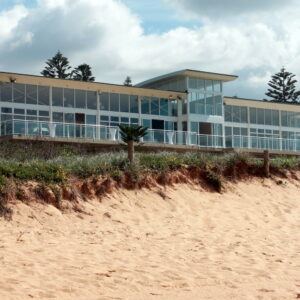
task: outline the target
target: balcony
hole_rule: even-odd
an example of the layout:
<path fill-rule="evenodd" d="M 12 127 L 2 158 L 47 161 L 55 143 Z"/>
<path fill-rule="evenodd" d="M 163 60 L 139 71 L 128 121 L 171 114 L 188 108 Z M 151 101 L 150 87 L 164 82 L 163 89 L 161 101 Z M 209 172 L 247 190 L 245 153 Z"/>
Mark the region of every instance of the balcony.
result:
<path fill-rule="evenodd" d="M 50 122 L 44 122 L 24 120 L 10 120 L 1 122 L 1 136 L 45 137 L 50 138 L 57 139 L 61 138 L 66 139 L 90 140 L 95 142 L 100 141 L 121 142 L 119 128 L 115 127 L 96 125 Z M 148 134 L 140 141 L 146 144 L 152 144 L 181 145 L 209 148 L 223 148 L 223 136 L 203 135 L 190 132 L 178 131 L 162 130 L 148 129 Z"/>

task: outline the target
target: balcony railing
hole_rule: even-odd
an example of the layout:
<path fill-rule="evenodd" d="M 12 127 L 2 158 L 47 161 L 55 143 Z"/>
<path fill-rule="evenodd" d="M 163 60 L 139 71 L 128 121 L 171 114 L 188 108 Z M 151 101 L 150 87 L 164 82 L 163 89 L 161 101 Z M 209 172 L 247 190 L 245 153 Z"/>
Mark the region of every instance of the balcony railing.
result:
<path fill-rule="evenodd" d="M 148 133 L 142 140 L 143 143 L 177 145 L 184 145 L 209 148 L 237 148 L 260 149 L 266 149 L 280 151 L 287 151 L 300 152 L 300 139 L 286 139 L 270 137 L 236 136 L 225 136 L 225 145 L 223 145 L 223 136 L 219 135 L 204 135 L 191 132 L 164 130 L 148 129 Z M 120 141 L 119 127 L 114 127 L 98 125 L 81 124 L 24 120 L 8 120 L 1 122 L 1 136 L 9 136 L 13 135 L 28 136 L 34 136 L 54 138 L 77 139 L 84 139 L 96 141 Z"/>
<path fill-rule="evenodd" d="M 120 141 L 119 127 L 114 127 L 98 125 L 80 124 L 68 123 L 35 121 L 27 120 L 8 120 L 1 123 L 1 136 L 19 135 L 22 136 L 35 136 L 56 138 L 77 139 L 88 139 L 96 141 Z M 143 143 L 179 145 L 186 145 L 213 148 L 223 148 L 223 136 L 209 135 L 203 135 L 191 132 L 164 130 L 148 129 L 147 134 L 142 140 Z"/>

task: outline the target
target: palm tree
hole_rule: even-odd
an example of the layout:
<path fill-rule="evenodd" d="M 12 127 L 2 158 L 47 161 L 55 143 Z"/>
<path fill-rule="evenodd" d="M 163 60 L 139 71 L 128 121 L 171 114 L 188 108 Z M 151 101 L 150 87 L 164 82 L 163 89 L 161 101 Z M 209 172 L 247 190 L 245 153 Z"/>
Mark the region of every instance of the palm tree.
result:
<path fill-rule="evenodd" d="M 147 133 L 148 128 L 146 127 L 135 125 L 127 126 L 129 125 L 119 125 L 120 133 L 122 141 L 126 143 L 128 147 L 128 159 L 131 163 L 133 162 L 134 154 L 134 142 L 139 143 L 141 138 L 145 136 L 148 132 Z"/>
<path fill-rule="evenodd" d="M 68 71 L 72 68 L 69 64 L 68 58 L 64 57 L 62 53 L 59 50 L 55 55 L 55 56 L 50 59 L 46 60 L 46 65 L 44 69 L 41 73 L 44 77 L 57 78 L 67 79 L 71 77 L 72 73 Z"/>
<path fill-rule="evenodd" d="M 92 74 L 91 67 L 87 64 L 84 63 L 84 64 L 79 65 L 78 67 L 74 69 L 73 74 L 73 79 L 75 80 L 89 82 L 93 82 L 95 81 L 95 77 L 92 76 Z"/>

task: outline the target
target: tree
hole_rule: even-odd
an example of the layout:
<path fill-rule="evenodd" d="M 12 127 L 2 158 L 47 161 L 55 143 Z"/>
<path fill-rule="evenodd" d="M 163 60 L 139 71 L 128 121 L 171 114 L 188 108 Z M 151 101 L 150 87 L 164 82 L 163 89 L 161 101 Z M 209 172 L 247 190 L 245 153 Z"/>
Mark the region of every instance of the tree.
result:
<path fill-rule="evenodd" d="M 93 75 L 91 69 L 91 67 L 87 64 L 84 63 L 75 68 L 73 72 L 73 79 L 75 80 L 89 82 L 93 82 L 95 81 L 95 77 L 91 76 Z"/>
<path fill-rule="evenodd" d="M 130 76 L 127 76 L 123 84 L 126 86 L 132 86 L 132 81 Z"/>
<path fill-rule="evenodd" d="M 49 58 L 46 62 L 46 66 L 42 72 L 41 73 L 43 76 L 53 78 L 59 78 L 66 79 L 71 77 L 72 73 L 68 71 L 72 68 L 69 64 L 68 58 L 64 57 L 60 51 L 58 51 L 55 55 L 55 56 L 50 59 Z"/>
<path fill-rule="evenodd" d="M 298 99 L 300 95 L 300 91 L 296 91 L 296 86 L 294 85 L 298 82 L 296 81 L 298 80 L 294 79 L 295 75 L 291 73 L 286 71 L 284 67 L 280 70 L 280 71 L 272 76 L 271 79 L 268 84 L 270 88 L 268 90 L 265 94 L 272 99 L 269 100 L 271 101 L 284 103 L 288 102 L 289 103 L 294 103 L 298 102 Z"/>
<path fill-rule="evenodd" d="M 145 136 L 148 132 L 147 133 L 148 128 L 146 127 L 135 125 L 129 125 L 131 126 L 125 125 L 119 125 L 120 133 L 122 141 L 126 143 L 128 147 L 128 159 L 132 164 L 134 157 L 134 142 L 139 143 L 141 138 Z"/>

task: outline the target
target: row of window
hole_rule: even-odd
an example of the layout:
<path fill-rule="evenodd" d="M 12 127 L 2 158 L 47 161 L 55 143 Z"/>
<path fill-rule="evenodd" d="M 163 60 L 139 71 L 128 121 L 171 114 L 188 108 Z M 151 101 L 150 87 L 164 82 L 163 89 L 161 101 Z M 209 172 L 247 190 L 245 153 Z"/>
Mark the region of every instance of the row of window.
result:
<path fill-rule="evenodd" d="M 222 116 L 222 97 L 221 95 L 217 96 L 207 96 L 204 94 L 196 92 L 192 92 L 189 94 L 190 108 L 190 113 L 192 114 L 213 115 L 217 115 Z"/>
<path fill-rule="evenodd" d="M 189 77 L 188 82 L 189 89 L 199 90 L 199 91 L 203 93 L 205 92 L 209 94 L 215 93 L 218 94 L 222 92 L 222 82 L 217 80 L 206 80 L 197 78 Z"/>
<path fill-rule="evenodd" d="M 250 107 L 250 124 L 268 125 L 275 126 L 280 126 L 280 112 L 281 114 L 281 126 L 287 127 L 291 127 L 300 128 L 300 112 L 294 112 L 282 111 L 267 109 L 256 108 Z M 247 107 L 234 106 L 230 105 L 225 105 L 225 122 L 244 123 L 248 123 L 248 114 Z"/>
<path fill-rule="evenodd" d="M 9 83 L 2 83 L 0 86 L 0 102 L 6 102 L 23 103 L 35 105 L 35 104 L 42 105 L 50 105 L 50 99 L 49 86 L 44 86 L 28 85 L 13 83 L 15 84 Z"/>

